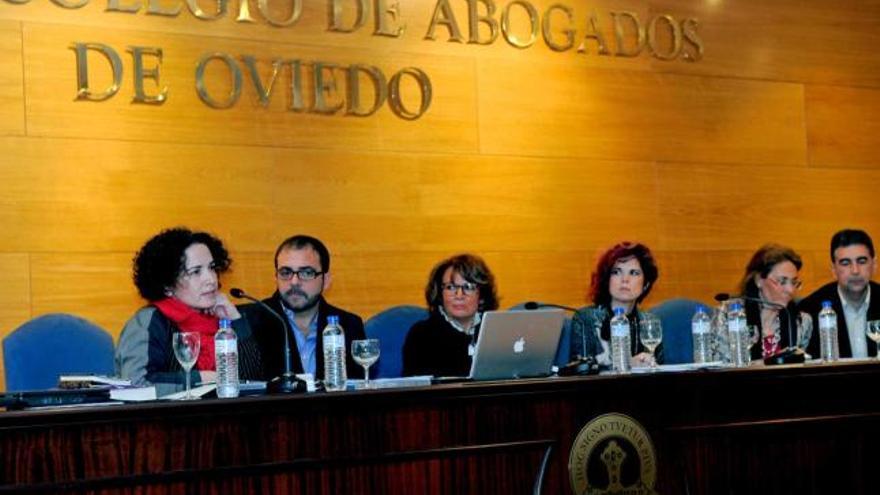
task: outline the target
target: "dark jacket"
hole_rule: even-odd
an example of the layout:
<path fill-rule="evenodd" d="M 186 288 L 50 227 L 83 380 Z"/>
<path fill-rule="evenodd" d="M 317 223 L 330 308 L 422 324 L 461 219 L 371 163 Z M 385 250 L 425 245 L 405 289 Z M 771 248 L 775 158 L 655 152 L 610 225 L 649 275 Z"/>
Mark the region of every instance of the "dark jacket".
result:
<path fill-rule="evenodd" d="M 270 298 L 262 300 L 284 320 L 285 329 L 277 318 L 258 305 L 250 304 L 239 307 L 240 312 L 248 321 L 260 345 L 264 365 L 269 379 L 282 375 L 284 371 L 284 331 L 293 332 L 282 308 L 282 298 L 277 291 Z M 366 338 L 362 319 L 357 315 L 332 306 L 321 296 L 318 309 L 316 354 L 315 358 L 316 368 L 315 379 L 320 380 L 324 378 L 323 338 L 322 333 L 327 324 L 327 316 L 332 315 L 338 316 L 345 335 L 347 378 L 363 378 L 363 368 L 355 363 L 351 356 L 351 341 Z M 295 337 L 289 333 L 291 369 L 295 374 L 304 373 Z"/>
<path fill-rule="evenodd" d="M 155 384 L 160 396 L 181 389 L 185 379 L 182 369 L 174 354 L 172 343 L 172 335 L 180 331 L 174 322 L 169 319 L 154 306 L 146 306 L 138 311 L 125 325 L 120 337 L 115 356 L 116 373 L 136 385 Z M 245 318 L 231 321 L 238 338 L 239 356 L 239 372 L 241 380 L 263 380 L 265 375 L 259 347 Z M 197 365 L 192 372 L 192 384 L 199 382 Z"/>
<path fill-rule="evenodd" d="M 414 324 L 407 335 L 403 348 L 403 376 L 431 375 L 436 376 L 470 376 L 472 358 L 467 351 L 471 343 L 476 343 L 479 328 L 475 329 L 474 335 L 470 336 L 456 329 L 437 311 L 432 311 L 428 319 L 420 321 Z"/>
<path fill-rule="evenodd" d="M 837 317 L 838 341 L 840 357 L 852 357 L 852 350 L 845 316 L 837 287 L 836 280 L 823 286 L 799 302 L 798 309 L 811 315 L 816 325 L 807 350 L 812 357 L 820 357 L 820 349 L 818 325 L 818 315 L 821 310 L 822 301 L 830 300 Z M 880 319 L 880 284 L 870 281 L 872 297 L 867 313 L 867 321 Z M 876 346 L 863 333 L 861 337 L 865 339 L 867 344 L 867 351 L 869 356 L 876 356 Z"/>
<path fill-rule="evenodd" d="M 610 339 L 610 321 L 613 315 L 609 307 L 592 305 L 580 309 L 574 314 L 571 325 L 570 352 L 569 360 L 575 360 L 582 357 L 592 357 L 602 366 L 611 366 Z M 630 323 L 631 356 L 648 351 L 641 342 L 639 331 L 639 324 L 646 316 L 645 312 L 634 308 L 628 316 Z M 663 349 L 663 342 L 655 350 L 654 357 L 658 364 L 663 364 L 664 360 Z"/>

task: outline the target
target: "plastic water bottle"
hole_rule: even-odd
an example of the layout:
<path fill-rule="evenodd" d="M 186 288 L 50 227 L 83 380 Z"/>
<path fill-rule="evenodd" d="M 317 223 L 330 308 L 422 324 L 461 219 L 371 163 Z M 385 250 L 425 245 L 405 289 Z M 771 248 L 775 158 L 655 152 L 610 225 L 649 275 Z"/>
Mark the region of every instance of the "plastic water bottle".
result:
<path fill-rule="evenodd" d="M 339 320 L 338 316 L 328 316 L 328 323 L 323 332 L 324 379 L 323 383 L 326 391 L 341 391 L 345 390 L 347 377 L 346 374 L 346 355 L 344 329 L 339 325 Z"/>
<path fill-rule="evenodd" d="M 238 397 L 240 390 L 238 360 L 238 341 L 229 319 L 221 319 L 218 330 L 214 337 L 215 354 L 217 377 L 217 397 L 222 398 L 231 398 Z"/>
<path fill-rule="evenodd" d="M 611 336 L 611 346 L 612 368 L 615 372 L 622 373 L 628 373 L 630 369 L 631 352 L 630 327 L 629 321 L 624 312 L 624 308 L 615 308 L 613 317 L 610 322 Z"/>
<path fill-rule="evenodd" d="M 705 306 L 699 305 L 692 319 L 693 357 L 693 363 L 704 363 L 712 361 L 711 350 L 711 319 L 708 314 Z"/>
<path fill-rule="evenodd" d="M 821 359 L 827 362 L 831 362 L 839 360 L 838 336 L 837 327 L 837 316 L 835 311 L 833 310 L 831 301 L 823 301 L 821 310 L 818 316 L 821 353 Z"/>
<path fill-rule="evenodd" d="M 743 367 L 748 365 L 750 361 L 749 338 L 745 312 L 741 303 L 735 302 L 730 305 L 730 310 L 728 314 L 728 339 L 730 350 L 730 355 L 731 363 L 738 367 Z"/>
<path fill-rule="evenodd" d="M 727 322 L 728 302 L 723 300 L 713 311 L 711 323 L 712 336 L 711 340 L 712 360 L 730 363 L 730 348 L 728 342 L 728 326 Z"/>

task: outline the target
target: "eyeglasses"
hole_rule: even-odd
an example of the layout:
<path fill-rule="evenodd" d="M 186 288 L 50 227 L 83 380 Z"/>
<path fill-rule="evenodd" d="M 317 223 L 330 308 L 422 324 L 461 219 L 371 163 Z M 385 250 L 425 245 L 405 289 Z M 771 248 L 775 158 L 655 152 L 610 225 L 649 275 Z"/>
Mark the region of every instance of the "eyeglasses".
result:
<path fill-rule="evenodd" d="M 781 286 L 785 286 L 788 285 L 797 290 L 801 288 L 803 283 L 800 279 L 794 278 L 790 279 L 786 277 L 782 277 L 780 278 L 773 278 L 774 281 Z"/>
<path fill-rule="evenodd" d="M 456 294 L 460 290 L 466 295 L 473 295 L 478 290 L 478 285 L 470 282 L 466 282 L 463 284 L 447 283 L 442 285 L 442 290 L 452 294 Z"/>
<path fill-rule="evenodd" d="M 285 281 L 289 281 L 296 275 L 300 281 L 307 281 L 314 280 L 317 276 L 325 273 L 316 270 L 310 267 L 307 267 L 296 270 L 286 267 L 282 267 L 276 270 L 276 275 L 278 279 Z"/>

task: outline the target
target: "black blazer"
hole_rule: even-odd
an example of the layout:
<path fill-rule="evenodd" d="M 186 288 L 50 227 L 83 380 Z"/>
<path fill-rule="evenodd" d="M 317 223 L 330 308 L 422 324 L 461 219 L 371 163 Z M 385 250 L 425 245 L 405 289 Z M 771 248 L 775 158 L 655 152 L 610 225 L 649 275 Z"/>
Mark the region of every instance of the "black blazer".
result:
<path fill-rule="evenodd" d="M 281 322 L 258 305 L 253 303 L 239 307 L 240 312 L 248 321 L 260 347 L 264 366 L 269 379 L 279 376 L 284 373 L 284 332 L 293 332 L 282 308 L 282 299 L 277 291 L 270 298 L 262 300 L 283 318 L 286 328 L 282 328 Z M 323 339 L 322 332 L 327 323 L 327 316 L 337 315 L 345 334 L 347 377 L 352 378 L 363 378 L 363 368 L 351 358 L 351 341 L 366 338 L 362 319 L 359 316 L 328 304 L 322 296 L 318 308 L 316 357 L 316 379 L 324 379 Z M 295 337 L 289 333 L 289 339 L 291 350 L 291 370 L 295 373 L 304 373 Z"/>
<path fill-rule="evenodd" d="M 822 301 L 828 300 L 832 301 L 832 307 L 837 316 L 838 340 L 840 357 L 852 357 L 851 345 L 846 320 L 841 301 L 837 288 L 837 282 L 831 282 L 818 289 L 798 303 L 798 308 L 802 311 L 810 314 L 815 324 L 814 331 L 807 350 L 813 357 L 820 357 L 820 350 L 818 320 L 818 315 L 821 309 Z M 867 315 L 867 321 L 880 319 L 880 284 L 870 281 L 872 296 Z M 868 356 L 876 356 L 876 345 L 863 334 L 862 338 L 866 340 Z"/>

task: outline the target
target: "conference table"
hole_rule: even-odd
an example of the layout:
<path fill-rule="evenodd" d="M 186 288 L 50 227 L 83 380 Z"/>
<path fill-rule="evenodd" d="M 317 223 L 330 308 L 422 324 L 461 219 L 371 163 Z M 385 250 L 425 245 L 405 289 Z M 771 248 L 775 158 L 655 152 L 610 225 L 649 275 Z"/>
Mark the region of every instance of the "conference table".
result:
<path fill-rule="evenodd" d="M 879 360 L 840 363 L 716 369 L 458 383 L 406 388 L 177 401 L 0 412 L 0 492 L 28 493 L 151 494 L 487 494 L 648 493 L 671 494 L 877 494 L 880 433 Z"/>

